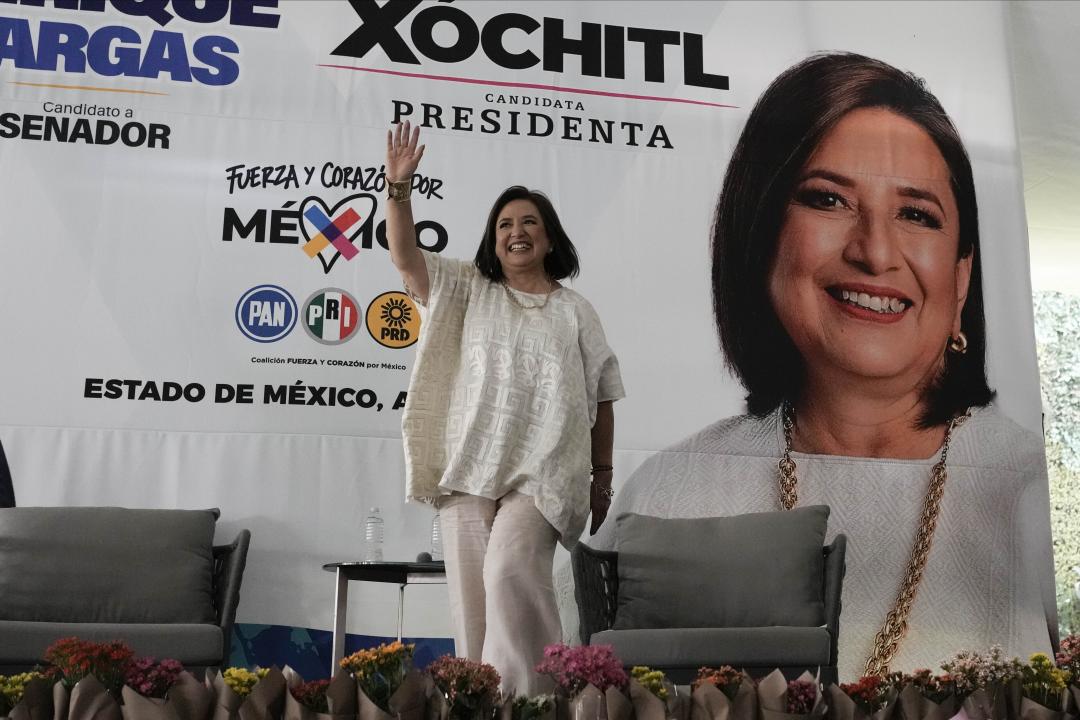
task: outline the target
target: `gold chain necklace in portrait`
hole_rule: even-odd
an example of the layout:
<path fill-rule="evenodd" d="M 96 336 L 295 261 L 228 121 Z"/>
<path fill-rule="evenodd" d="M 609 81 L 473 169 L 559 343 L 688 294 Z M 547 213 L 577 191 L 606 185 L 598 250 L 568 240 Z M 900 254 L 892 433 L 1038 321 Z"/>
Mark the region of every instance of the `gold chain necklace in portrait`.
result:
<path fill-rule="evenodd" d="M 907 630 L 907 620 L 917 592 L 932 544 L 947 476 L 946 461 L 953 430 L 963 424 L 970 416 L 969 411 L 952 419 L 947 425 L 939 459 L 932 467 L 930 481 L 924 498 L 918 531 L 909 559 L 905 576 L 900 586 L 893 606 L 876 636 L 873 654 L 866 661 L 864 675 L 882 677 L 888 673 L 890 664 Z M 796 506 L 798 498 L 797 487 L 796 464 L 792 456 L 792 432 L 794 428 L 794 409 L 786 401 L 782 407 L 782 423 L 785 440 L 785 450 L 778 464 L 780 499 L 783 509 L 790 510 Z"/>
<path fill-rule="evenodd" d="M 524 310 L 537 309 L 543 308 L 547 303 L 554 291 L 554 290 L 544 295 L 543 301 L 538 304 L 525 304 L 518 298 L 516 294 L 508 285 L 505 280 L 500 282 L 508 298 L 518 307 Z"/>

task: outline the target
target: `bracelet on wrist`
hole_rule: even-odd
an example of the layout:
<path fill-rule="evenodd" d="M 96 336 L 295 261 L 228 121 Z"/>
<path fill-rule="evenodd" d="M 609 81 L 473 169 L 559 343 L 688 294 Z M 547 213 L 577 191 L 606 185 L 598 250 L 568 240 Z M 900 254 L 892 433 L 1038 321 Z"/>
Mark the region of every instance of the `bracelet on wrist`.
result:
<path fill-rule="evenodd" d="M 395 181 L 387 180 L 387 191 L 389 199 L 398 202 L 407 202 L 410 198 L 412 186 L 412 177 Z"/>
<path fill-rule="evenodd" d="M 594 465 L 591 470 L 591 474 L 595 475 L 596 473 L 601 472 L 609 472 L 613 471 L 613 466 L 609 465 Z"/>
<path fill-rule="evenodd" d="M 606 498 L 610 500 L 615 494 L 613 489 L 610 485 L 606 486 L 603 486 L 593 482 L 592 486 L 595 492 L 596 492 L 601 496 Z"/>

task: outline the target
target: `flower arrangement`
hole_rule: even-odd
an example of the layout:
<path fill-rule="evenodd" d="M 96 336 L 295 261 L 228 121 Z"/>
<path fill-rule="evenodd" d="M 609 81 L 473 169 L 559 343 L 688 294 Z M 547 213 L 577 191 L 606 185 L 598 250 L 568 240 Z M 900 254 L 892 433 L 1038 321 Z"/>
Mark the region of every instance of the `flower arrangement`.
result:
<path fill-rule="evenodd" d="M 891 688 L 884 678 L 879 676 L 864 676 L 854 683 L 841 683 L 838 688 L 854 701 L 859 708 L 868 714 L 872 714 L 883 708 L 888 701 Z"/>
<path fill-rule="evenodd" d="M 554 709 L 554 695 L 542 694 L 534 697 L 518 696 L 514 698 L 511 704 L 511 714 L 513 720 L 536 720 Z"/>
<path fill-rule="evenodd" d="M 957 696 L 961 699 L 980 689 L 994 688 L 1005 684 L 1021 676 L 1023 664 L 1016 658 L 1007 659 L 1000 646 L 994 644 L 986 655 L 970 651 L 961 651 L 941 664 L 941 668 L 949 675 Z"/>
<path fill-rule="evenodd" d="M 385 644 L 381 644 L 377 647 L 358 651 L 340 661 L 340 666 L 354 677 L 362 691 L 383 711 L 390 712 L 390 699 L 402 684 L 411 665 L 415 648 L 415 644 L 404 644 L 400 640 Z"/>
<path fill-rule="evenodd" d="M 723 693 L 729 700 L 733 702 L 745 675 L 728 664 L 715 669 L 706 667 L 699 668 L 697 677 L 692 683 L 692 691 L 703 685 L 713 685 Z"/>
<path fill-rule="evenodd" d="M 631 670 L 630 676 L 640 684 L 644 688 L 661 700 L 666 701 L 669 695 L 667 687 L 665 685 L 665 676 L 663 672 L 658 670 L 653 670 L 646 666 L 634 666 Z"/>
<path fill-rule="evenodd" d="M 317 713 L 329 713 L 327 690 L 330 684 L 330 679 L 322 679 L 305 682 L 295 687 L 290 689 L 293 698 L 303 706 Z"/>
<path fill-rule="evenodd" d="M 817 696 L 817 689 L 815 683 L 804 680 L 792 680 L 787 683 L 787 699 L 786 712 L 790 714 L 807 714 L 812 712 Z"/>
<path fill-rule="evenodd" d="M 1059 650 L 1055 657 L 1057 666 L 1069 673 L 1071 681 L 1075 684 L 1080 678 L 1080 635 L 1070 635 L 1061 640 Z"/>
<path fill-rule="evenodd" d="M 955 686 L 951 675 L 947 673 L 935 676 L 930 669 L 918 669 L 911 673 L 895 673 L 888 678 L 897 692 L 908 686 L 914 686 L 921 696 L 939 705 L 955 693 Z"/>
<path fill-rule="evenodd" d="M 8 676 L 0 675 L 0 717 L 6 717 L 10 712 L 23 698 L 27 684 L 33 680 L 45 678 L 45 676 L 37 672 L 27 672 Z"/>
<path fill-rule="evenodd" d="M 536 672 L 549 675 L 554 679 L 558 691 L 568 697 L 574 697 L 590 683 L 602 692 L 611 686 L 624 690 L 630 681 L 621 663 L 615 655 L 612 647 L 608 645 L 596 645 L 572 647 L 559 643 L 544 647 L 544 658 L 535 668 Z"/>
<path fill-rule="evenodd" d="M 173 659 L 163 659 L 158 661 L 153 658 L 147 657 L 133 660 L 125 672 L 124 683 L 129 687 L 144 697 L 164 699 L 183 671 L 181 663 Z"/>
<path fill-rule="evenodd" d="M 460 717 L 484 711 L 489 706 L 493 707 L 497 697 L 501 678 L 491 665 L 467 659 L 444 655 L 433 661 L 428 670 L 435 684 L 446 698 L 452 717 Z"/>
<path fill-rule="evenodd" d="M 246 698 L 252 691 L 257 683 L 268 675 L 269 668 L 257 668 L 253 671 L 243 668 L 229 667 L 222 674 L 222 679 L 226 686 L 234 692 L 241 699 Z"/>
<path fill-rule="evenodd" d="M 134 658 L 134 651 L 122 641 L 98 643 L 71 637 L 58 640 L 46 649 L 44 659 L 51 667 L 48 672 L 54 680 L 58 680 L 69 689 L 74 687 L 79 681 L 88 676 L 94 676 L 110 694 L 117 697 L 124 682 L 125 675 Z"/>
<path fill-rule="evenodd" d="M 1062 710 L 1062 693 L 1068 685 L 1070 677 L 1068 671 L 1055 667 L 1049 657 L 1043 653 L 1036 653 L 1030 656 L 1028 665 L 1023 666 L 1021 678 L 1023 692 L 1025 696 L 1046 707 L 1056 711 Z"/>

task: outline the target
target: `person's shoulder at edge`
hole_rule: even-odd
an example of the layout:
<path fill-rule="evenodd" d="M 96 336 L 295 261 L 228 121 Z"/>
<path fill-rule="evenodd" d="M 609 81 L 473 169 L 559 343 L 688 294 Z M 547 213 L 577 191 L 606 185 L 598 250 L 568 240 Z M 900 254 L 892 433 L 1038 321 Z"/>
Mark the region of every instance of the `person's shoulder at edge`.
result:
<path fill-rule="evenodd" d="M 418 248 L 423 256 L 430 275 L 436 267 L 445 268 L 451 267 L 469 270 L 479 273 L 479 271 L 472 260 L 455 258 L 445 256 L 440 253 L 433 252 L 422 248 Z"/>
<path fill-rule="evenodd" d="M 593 322 L 600 323 L 600 318 L 598 313 L 590 301 L 580 292 L 566 284 L 562 284 L 558 289 L 554 291 L 563 302 L 568 302 L 574 305 L 578 312 L 586 316 Z"/>
<path fill-rule="evenodd" d="M 743 457 L 749 456 L 775 458 L 777 454 L 777 417 L 775 412 L 762 417 L 747 414 L 723 418 L 678 441 L 650 455 L 630 476 L 616 494 L 615 503 L 597 535 L 589 539 L 588 545 L 597 549 L 612 549 L 616 546 L 618 516 L 628 512 L 642 512 L 641 502 L 647 503 L 658 480 L 673 482 L 680 471 L 671 464 L 677 464 L 690 457 L 702 458 Z"/>
<path fill-rule="evenodd" d="M 429 293 L 436 285 L 444 288 L 450 275 L 459 282 L 463 278 L 470 283 L 479 277 L 483 277 L 472 261 L 449 257 L 419 247 L 427 270 L 429 281 Z M 422 308 L 427 309 L 427 305 L 421 302 L 406 283 L 405 292 Z"/>
<path fill-rule="evenodd" d="M 972 410 L 971 417 L 959 431 L 950 454 L 950 462 L 975 467 L 996 468 L 1023 473 L 1031 473 L 1033 469 L 1039 469 L 1045 474 L 1045 449 L 1042 438 L 1005 415 L 993 404 Z"/>
<path fill-rule="evenodd" d="M 778 451 L 776 435 L 777 422 L 776 413 L 761 417 L 747 414 L 725 418 L 711 424 L 675 443 L 653 453 L 630 475 L 621 491 L 623 498 L 634 497 L 639 486 L 646 489 L 654 483 L 657 477 L 668 477 L 672 469 L 669 463 L 678 462 L 680 458 L 710 456 L 718 458 L 725 457 L 757 457 L 776 458 Z"/>
<path fill-rule="evenodd" d="M 773 457 L 777 456 L 777 412 L 762 416 L 744 414 L 721 419 L 669 446 L 659 450 L 657 454 L 680 453 Z"/>

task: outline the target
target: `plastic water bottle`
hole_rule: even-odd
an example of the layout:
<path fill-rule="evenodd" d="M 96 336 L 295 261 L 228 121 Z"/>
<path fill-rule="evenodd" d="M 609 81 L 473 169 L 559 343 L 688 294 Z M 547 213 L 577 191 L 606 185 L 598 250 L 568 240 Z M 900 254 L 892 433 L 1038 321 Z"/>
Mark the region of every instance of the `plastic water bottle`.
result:
<path fill-rule="evenodd" d="M 364 530 L 364 561 L 380 562 L 383 560 L 384 522 L 378 507 L 372 507 L 365 521 Z"/>
<path fill-rule="evenodd" d="M 431 529 L 431 548 L 430 552 L 433 561 L 439 561 L 443 560 L 443 544 L 440 515 L 437 511 L 433 519 Z"/>

